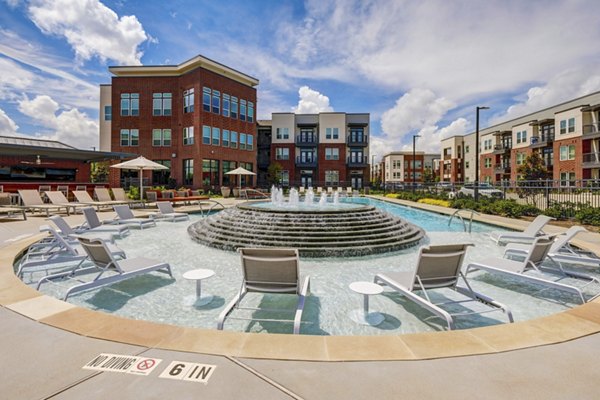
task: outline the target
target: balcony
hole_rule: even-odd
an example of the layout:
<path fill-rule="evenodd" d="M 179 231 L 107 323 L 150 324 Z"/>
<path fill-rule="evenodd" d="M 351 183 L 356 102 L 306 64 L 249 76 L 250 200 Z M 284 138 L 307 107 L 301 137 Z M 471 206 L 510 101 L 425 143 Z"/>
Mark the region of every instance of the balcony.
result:
<path fill-rule="evenodd" d="M 503 153 L 508 152 L 511 150 L 512 146 L 507 144 L 498 144 L 493 146 L 493 154 L 505 154 Z"/>
<path fill-rule="evenodd" d="M 296 135 L 295 140 L 295 142 L 296 146 L 301 147 L 316 147 L 318 143 L 318 137 L 315 133 L 311 135 Z"/>
<path fill-rule="evenodd" d="M 509 164 L 501 164 L 494 167 L 494 172 L 497 174 L 510 174 L 511 170 L 511 168 Z"/>
<path fill-rule="evenodd" d="M 368 146 L 368 135 L 356 136 L 349 135 L 347 138 L 347 145 L 351 147 L 364 147 Z"/>
<path fill-rule="evenodd" d="M 548 146 L 550 146 L 554 140 L 554 135 L 543 135 L 541 136 L 532 136 L 530 142 L 530 148 L 540 148 Z"/>
<path fill-rule="evenodd" d="M 296 163 L 295 163 L 297 167 L 310 168 L 316 168 L 317 166 L 317 160 L 316 156 L 314 157 L 303 157 L 300 156 L 296 157 Z"/>
<path fill-rule="evenodd" d="M 600 137 L 600 123 L 596 123 L 594 124 L 584 125 L 583 128 L 583 133 L 584 139 L 588 139 L 593 138 Z"/>
<path fill-rule="evenodd" d="M 348 157 L 347 160 L 347 166 L 350 167 L 367 167 L 368 165 L 368 158 L 367 156 L 359 157 Z"/>
<path fill-rule="evenodd" d="M 582 168 L 600 168 L 600 152 L 594 152 L 596 153 L 591 153 L 583 154 L 583 159 Z"/>
<path fill-rule="evenodd" d="M 444 154 L 443 159 L 444 160 L 451 160 L 452 157 L 451 154 Z"/>

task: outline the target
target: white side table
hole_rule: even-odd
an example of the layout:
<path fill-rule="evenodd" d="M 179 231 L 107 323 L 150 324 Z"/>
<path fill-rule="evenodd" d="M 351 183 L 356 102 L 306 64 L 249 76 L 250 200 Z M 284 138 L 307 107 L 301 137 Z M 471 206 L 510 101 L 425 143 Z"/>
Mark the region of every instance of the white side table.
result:
<path fill-rule="evenodd" d="M 202 297 L 201 284 L 202 280 L 207 279 L 215 275 L 215 271 L 208 269 L 196 269 L 185 272 L 183 275 L 183 278 L 189 280 L 196 280 L 196 298 L 189 301 L 190 305 L 198 306 L 202 306 L 208 304 L 212 301 L 214 296 L 210 295 Z M 186 305 L 188 302 L 186 300 Z"/>
<path fill-rule="evenodd" d="M 360 281 L 351 283 L 349 287 L 351 290 L 364 296 L 364 305 L 362 310 L 358 309 L 350 311 L 350 318 L 357 323 L 364 325 L 376 326 L 382 323 L 385 318 L 381 313 L 375 312 L 369 313 L 369 296 L 383 293 L 383 289 L 380 285 L 370 282 Z"/>

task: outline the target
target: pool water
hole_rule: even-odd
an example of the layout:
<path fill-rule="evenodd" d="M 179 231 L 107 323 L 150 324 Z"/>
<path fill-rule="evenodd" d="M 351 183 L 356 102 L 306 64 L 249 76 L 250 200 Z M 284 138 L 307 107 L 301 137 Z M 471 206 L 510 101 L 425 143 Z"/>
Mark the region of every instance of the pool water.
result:
<path fill-rule="evenodd" d="M 188 225 L 203 217 L 194 214 L 189 221 L 174 223 L 160 222 L 157 228 L 135 230 L 126 238 L 117 240 L 117 244 L 131 257 L 143 256 L 167 262 L 172 266 L 174 280 L 161 273 L 148 274 L 106 287 L 70 297 L 68 301 L 76 305 L 125 317 L 191 327 L 216 328 L 218 314 L 239 290 L 242 278 L 239 254 L 202 246 L 191 240 L 187 232 Z M 384 255 L 346 259 L 339 258 L 319 259 L 302 258 L 300 263 L 301 275 L 311 277 L 311 290 L 305 308 L 301 333 L 316 335 L 392 335 L 445 329 L 445 323 L 387 288 L 383 295 L 370 296 L 370 310 L 383 313 L 385 319 L 383 323 L 375 327 L 356 324 L 348 315 L 354 310 L 362 308 L 362 296 L 350 290 L 349 284 L 356 281 L 372 281 L 376 273 L 399 270 L 409 270 L 416 265 L 418 247 Z M 470 276 L 470 282 L 475 290 L 507 305 L 512 309 L 516 322 L 543 316 L 565 310 L 576 305 L 577 300 L 574 296 L 547 289 L 540 292 L 539 288 L 478 272 Z M 448 226 L 449 217 L 369 199 L 355 199 L 359 203 L 375 205 L 424 228 L 428 234 L 421 244 L 474 243 L 467 253 L 465 262 L 492 256 L 501 256 L 501 248 L 488 238 L 489 232 L 498 228 L 477 223 L 473 223 L 473 234 L 465 233 L 461 222 Z M 228 320 L 225 325 L 225 330 L 278 333 L 291 333 L 293 325 L 286 323 Z M 202 282 L 203 293 L 215 295 L 213 302 L 201 307 L 191 305 L 195 296 L 195 282 L 183 279 L 182 274 L 197 267 L 215 270 L 215 276 Z M 271 308 L 294 307 L 295 296 L 248 294 L 244 304 Z M 507 317 L 499 311 L 476 316 L 456 318 L 457 329 L 505 323 Z M 69 283 L 43 285 L 41 292 L 61 298 Z M 450 289 L 432 290 L 434 302 L 459 298 Z M 24 282 L 36 282 L 42 275 L 26 274 Z M 479 303 L 470 303 L 457 308 L 483 309 Z M 274 318 L 261 312 L 255 316 Z M 293 311 L 285 315 L 293 318 Z"/>

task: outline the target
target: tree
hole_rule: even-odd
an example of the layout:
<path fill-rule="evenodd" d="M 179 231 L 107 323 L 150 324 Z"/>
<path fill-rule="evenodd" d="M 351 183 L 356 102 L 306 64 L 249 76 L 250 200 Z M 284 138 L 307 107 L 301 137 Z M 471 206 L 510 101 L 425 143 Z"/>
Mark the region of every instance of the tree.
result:
<path fill-rule="evenodd" d="M 91 164 L 90 181 L 94 183 L 102 183 L 108 181 L 109 171 L 109 166 L 108 162 L 95 162 Z"/>
<path fill-rule="evenodd" d="M 269 183 L 273 185 L 277 185 L 280 183 L 281 177 L 281 173 L 283 169 L 282 165 L 277 162 L 270 164 L 267 171 L 268 175 L 267 178 Z"/>
<path fill-rule="evenodd" d="M 549 177 L 548 171 L 542 158 L 538 152 L 535 152 L 527 156 L 522 165 L 519 166 L 517 170 L 518 175 L 517 184 L 518 187 L 517 192 L 519 196 L 526 199 L 527 203 L 537 206 L 537 195 L 542 193 L 540 188 L 545 186 Z"/>
<path fill-rule="evenodd" d="M 432 169 L 427 167 L 426 167 L 423 172 L 423 181 L 426 183 L 430 183 L 435 182 L 435 177 Z"/>

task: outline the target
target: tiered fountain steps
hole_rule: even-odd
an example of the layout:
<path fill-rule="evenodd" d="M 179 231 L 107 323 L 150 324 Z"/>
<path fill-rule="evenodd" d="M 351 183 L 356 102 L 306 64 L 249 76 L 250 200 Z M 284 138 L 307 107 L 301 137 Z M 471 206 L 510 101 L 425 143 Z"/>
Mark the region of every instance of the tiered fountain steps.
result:
<path fill-rule="evenodd" d="M 315 207 L 302 210 L 268 209 L 247 204 L 228 209 L 191 225 L 187 230 L 192 238 L 200 243 L 220 249 L 234 251 L 242 247 L 285 247 L 298 248 L 301 255 L 309 257 L 360 256 L 400 250 L 418 244 L 425 234 L 421 228 L 371 206 L 362 205 L 347 209 L 332 209 L 328 207 L 319 208 Z"/>

